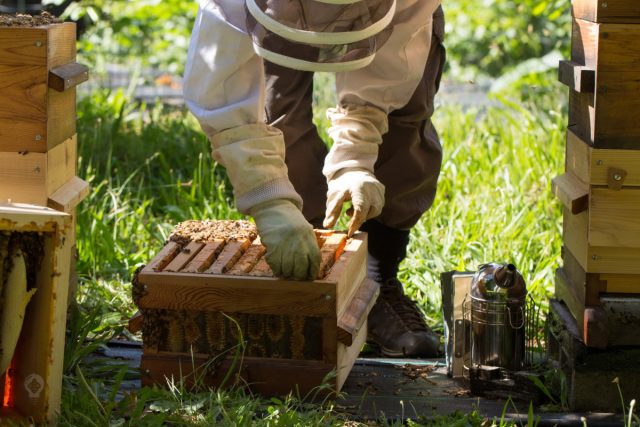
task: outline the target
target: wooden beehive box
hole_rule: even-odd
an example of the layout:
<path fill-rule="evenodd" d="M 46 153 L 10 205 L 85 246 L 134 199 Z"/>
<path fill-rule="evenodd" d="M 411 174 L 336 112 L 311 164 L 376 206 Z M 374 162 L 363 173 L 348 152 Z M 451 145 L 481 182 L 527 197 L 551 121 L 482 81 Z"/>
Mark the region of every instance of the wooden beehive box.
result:
<path fill-rule="evenodd" d="M 200 376 L 210 385 L 220 385 L 230 369 L 256 392 L 267 394 L 281 394 L 297 390 L 303 394 L 320 385 L 328 374 L 335 370 L 335 376 L 330 383 L 335 391 L 341 388 L 366 338 L 366 319 L 378 293 L 378 284 L 366 279 L 366 234 L 359 233 L 349 240 L 343 233 L 319 232 L 317 236 L 322 255 L 321 278 L 314 281 L 294 281 L 273 277 L 264 257 L 264 248 L 254 235 L 244 235 L 239 238 L 219 237 L 215 233 L 185 238 L 174 233 L 171 240 L 153 260 L 137 274 L 134 286 L 134 299 L 141 310 L 144 353 L 142 360 L 143 384 L 166 384 L 166 378 L 186 378 L 191 381 Z M 246 341 L 241 362 L 233 365 L 238 343 Z"/>
<path fill-rule="evenodd" d="M 593 22 L 582 19 L 574 19 L 573 27 L 571 61 L 561 61 L 559 72 L 560 81 L 570 86 L 569 121 L 569 129 L 586 142 L 597 148 L 617 148 L 640 149 L 640 99 L 637 95 L 640 88 L 640 50 L 637 41 L 640 37 L 640 25 L 631 23 L 613 23 Z M 594 10 L 591 4 L 578 16 L 585 16 Z M 637 13 L 638 7 L 634 0 L 635 6 L 627 6 Z M 637 16 L 630 18 L 628 22 L 634 22 Z M 577 3 L 585 5 L 590 2 L 580 1 Z M 610 1 L 606 4 L 626 3 Z"/>
<path fill-rule="evenodd" d="M 567 135 L 567 172 L 554 180 L 555 192 L 565 205 L 564 227 L 565 245 L 586 272 L 620 275 L 640 275 L 640 152 L 633 150 L 592 149 L 576 135 L 569 131 Z"/>
<path fill-rule="evenodd" d="M 575 18 L 593 22 L 606 23 L 640 23 L 640 3 L 636 0 L 572 0 L 572 11 Z"/>
<path fill-rule="evenodd" d="M 48 208 L 25 205 L 0 205 L 0 237 L 11 245 L 17 245 L 26 255 L 29 288 L 37 289 L 26 309 L 24 321 L 17 346 L 10 365 L 6 372 L 0 372 L 0 424 L 8 418 L 20 422 L 30 421 L 39 424 L 53 424 L 59 410 L 61 395 L 67 303 L 67 289 L 69 281 L 69 267 L 71 260 L 71 242 L 67 237 L 71 231 L 71 219 L 69 215 Z"/>
<path fill-rule="evenodd" d="M 6 152 L 37 153 L 44 153 L 74 136 L 76 132 L 76 95 L 75 86 L 88 78 L 87 68 L 76 63 L 76 25 L 72 23 L 55 23 L 47 25 L 31 27 L 25 26 L 0 27 L 0 151 Z"/>
<path fill-rule="evenodd" d="M 575 318 L 585 343 L 590 346 L 605 347 L 610 344 L 640 345 L 640 339 L 630 340 L 628 336 L 607 326 L 608 322 L 601 298 L 603 294 L 618 294 L 631 295 L 640 293 L 640 151 L 636 150 L 593 148 L 572 132 L 568 130 L 567 139 L 566 173 L 554 180 L 554 190 L 564 205 L 564 230 L 563 267 L 556 273 L 556 294 L 566 305 Z M 629 307 L 621 303 L 619 311 Z"/>
<path fill-rule="evenodd" d="M 3 15 L 0 21 L 0 203 L 23 203 L 47 206 L 66 211 L 87 193 L 88 185 L 81 186 L 81 191 L 71 194 L 79 188 L 76 173 L 77 147 L 76 128 L 76 85 L 88 79 L 88 67 L 76 63 L 76 27 L 74 23 L 49 23 L 55 20 L 49 15 L 30 18 L 19 18 Z"/>

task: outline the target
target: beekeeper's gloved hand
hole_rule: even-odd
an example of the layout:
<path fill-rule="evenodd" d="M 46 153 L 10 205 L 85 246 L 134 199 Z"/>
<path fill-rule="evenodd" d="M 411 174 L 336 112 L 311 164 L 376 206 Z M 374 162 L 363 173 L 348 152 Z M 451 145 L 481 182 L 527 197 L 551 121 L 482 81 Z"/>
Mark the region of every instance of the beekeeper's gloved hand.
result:
<path fill-rule="evenodd" d="M 351 236 L 368 219 L 378 216 L 381 212 L 384 205 L 384 187 L 373 174 L 375 161 L 377 160 L 379 146 L 382 142 L 382 135 L 388 131 L 388 121 L 386 112 L 372 106 L 347 105 L 328 110 L 327 114 L 332 124 L 328 132 L 334 143 L 326 158 L 323 172 L 328 180 L 327 207 L 324 226 L 331 229 L 338 220 L 344 203 L 351 201 L 353 210 L 348 232 Z"/>
<path fill-rule="evenodd" d="M 233 186 L 238 211 L 253 216 L 263 243 L 267 249 L 266 258 L 275 275 L 302 280 L 316 278 L 319 268 L 320 258 L 318 245 L 311 225 L 306 221 L 301 212 L 302 200 L 296 192 L 288 178 L 287 169 L 284 159 L 285 147 L 282 132 L 275 128 L 264 124 L 249 124 L 228 129 L 210 136 L 213 149 L 213 157 L 226 167 L 229 178 Z"/>
<path fill-rule="evenodd" d="M 332 228 L 336 224 L 345 202 L 351 201 L 353 210 L 348 228 L 348 235 L 350 236 L 357 231 L 366 220 L 377 216 L 381 213 L 384 202 L 384 187 L 369 171 L 362 169 L 343 169 L 332 177 L 328 182 L 327 205 L 324 228 Z"/>
<path fill-rule="evenodd" d="M 254 219 L 258 228 L 261 240 L 267 249 L 266 258 L 275 275 L 301 280 L 310 278 L 315 279 L 319 273 L 320 252 L 313 228 L 306 220 L 299 209 L 290 201 L 280 199 L 265 202 L 252 207 L 249 213 Z"/>

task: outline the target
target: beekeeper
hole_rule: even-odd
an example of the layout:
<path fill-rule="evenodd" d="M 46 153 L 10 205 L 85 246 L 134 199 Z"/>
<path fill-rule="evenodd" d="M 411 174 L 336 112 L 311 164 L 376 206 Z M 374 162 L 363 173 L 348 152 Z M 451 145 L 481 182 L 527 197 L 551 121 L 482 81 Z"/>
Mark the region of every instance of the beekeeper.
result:
<path fill-rule="evenodd" d="M 211 142 L 213 157 L 227 169 L 239 211 L 253 216 L 267 251 L 267 261 L 276 275 L 306 280 L 317 276 L 320 256 L 312 226 L 334 227 L 347 201 L 352 205 L 349 234 L 361 228 L 369 233 L 369 275 L 381 283 L 381 295 L 369 317 L 369 339 L 388 356 L 433 356 L 442 351 L 438 336 L 429 330 L 417 305 L 406 296 L 397 277 L 399 263 L 405 258 L 410 230 L 433 202 L 441 161 L 441 147 L 431 120 L 434 96 L 440 80 L 445 54 L 443 46 L 444 18 L 437 0 L 201 0 L 188 54 L 184 85 L 185 101 Z M 326 112 L 331 124 L 328 132 L 333 143 L 328 153 L 312 122 L 313 71 L 335 72 L 338 105 Z"/>

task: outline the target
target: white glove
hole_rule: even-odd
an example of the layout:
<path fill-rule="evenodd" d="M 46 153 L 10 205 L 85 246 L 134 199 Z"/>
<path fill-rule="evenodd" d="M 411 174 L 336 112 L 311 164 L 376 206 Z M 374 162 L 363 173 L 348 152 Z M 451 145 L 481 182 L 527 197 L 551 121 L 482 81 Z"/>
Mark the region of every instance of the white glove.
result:
<path fill-rule="evenodd" d="M 236 205 L 241 212 L 250 214 L 254 218 L 263 243 L 267 249 L 266 258 L 275 275 L 293 278 L 299 280 L 316 278 L 319 269 L 320 255 L 316 238 L 311 225 L 306 221 L 301 212 L 302 200 L 293 187 L 287 176 L 287 168 L 284 161 L 285 147 L 281 131 L 264 124 L 253 124 L 232 128 L 216 134 L 211 139 L 213 150 L 213 157 L 226 167 L 236 198 Z"/>
<path fill-rule="evenodd" d="M 388 131 L 388 121 L 386 112 L 372 106 L 347 105 L 328 110 L 327 114 L 332 123 L 328 133 L 335 142 L 326 158 L 323 172 L 328 181 L 327 207 L 324 226 L 328 228 L 333 227 L 338 219 L 344 203 L 351 200 L 354 210 L 349 225 L 349 236 L 356 232 L 366 220 L 380 215 L 384 202 L 384 187 L 376 178 L 373 173 L 379 147 L 382 142 L 382 135 Z"/>
<path fill-rule="evenodd" d="M 366 220 L 377 216 L 381 213 L 384 203 L 384 185 L 379 182 L 372 173 L 366 170 L 358 169 L 352 170 L 346 169 L 336 174 L 328 182 L 327 205 L 324 227 L 332 229 L 339 217 L 344 203 L 348 201 L 352 203 L 353 211 L 348 228 L 348 236 L 353 235 Z"/>
<path fill-rule="evenodd" d="M 274 200 L 255 205 L 249 213 L 254 217 L 262 243 L 267 247 L 266 260 L 276 276 L 290 277 L 296 280 L 315 279 L 318 274 L 320 262 L 320 251 L 313 228 L 305 219 L 300 211 L 294 204 L 287 200 Z"/>

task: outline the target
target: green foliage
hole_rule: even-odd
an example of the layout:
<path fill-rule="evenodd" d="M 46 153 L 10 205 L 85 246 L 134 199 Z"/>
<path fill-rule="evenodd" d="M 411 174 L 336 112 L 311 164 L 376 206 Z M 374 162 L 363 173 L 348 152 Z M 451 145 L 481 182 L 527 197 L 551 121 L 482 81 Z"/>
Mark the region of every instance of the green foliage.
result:
<path fill-rule="evenodd" d="M 496 78 L 525 60 L 539 58 L 555 50 L 566 55 L 569 44 L 570 22 L 570 2 L 565 0 L 451 0 L 444 3 L 447 25 L 446 41 L 450 74 L 456 78 L 467 79 L 485 75 Z M 174 0 L 137 0 L 133 2 L 122 0 L 81 0 L 71 3 L 62 17 L 77 20 L 84 20 L 88 27 L 79 44 L 82 60 L 91 64 L 94 69 L 100 69 L 107 63 L 129 64 L 131 60 L 172 72 L 181 73 L 184 66 L 190 33 L 197 9 L 197 2 Z M 60 4 L 64 0 L 44 0 L 44 4 Z"/>
<path fill-rule="evenodd" d="M 499 76 L 507 70 L 528 59 L 541 57 L 555 50 L 566 53 L 569 45 L 570 23 L 570 2 L 565 0 L 451 0 L 443 3 L 447 22 L 446 43 L 451 74 L 459 78 L 474 78 L 479 75 Z"/>
<path fill-rule="evenodd" d="M 183 69 L 191 30 L 197 9 L 197 2 L 176 0 L 83 0 L 70 3 L 62 17 L 76 21 L 84 20 L 88 27 L 78 43 L 82 60 L 99 69 L 106 63 L 129 63 L 132 59 L 148 66 L 157 67 L 170 72 L 181 73 Z M 43 4 L 61 4 L 64 0 L 44 0 Z"/>

